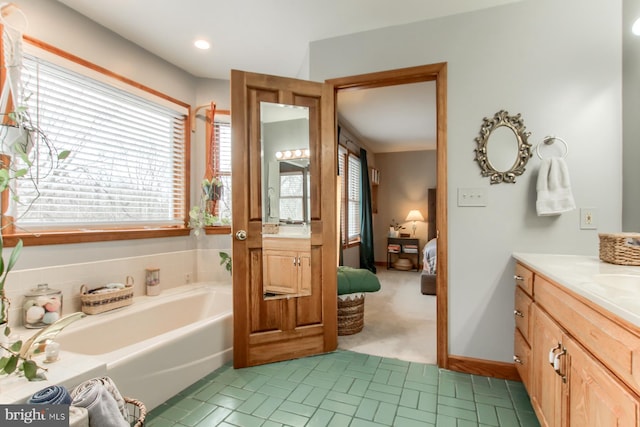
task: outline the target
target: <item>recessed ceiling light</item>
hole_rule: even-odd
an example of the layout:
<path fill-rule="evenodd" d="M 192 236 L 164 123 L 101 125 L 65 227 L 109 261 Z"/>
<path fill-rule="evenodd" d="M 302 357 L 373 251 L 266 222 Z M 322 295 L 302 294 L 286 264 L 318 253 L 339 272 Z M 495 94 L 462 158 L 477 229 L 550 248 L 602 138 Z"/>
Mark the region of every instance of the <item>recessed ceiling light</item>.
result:
<path fill-rule="evenodd" d="M 194 42 L 195 47 L 205 50 L 210 48 L 210 43 L 205 40 L 201 39 L 199 39 Z"/>

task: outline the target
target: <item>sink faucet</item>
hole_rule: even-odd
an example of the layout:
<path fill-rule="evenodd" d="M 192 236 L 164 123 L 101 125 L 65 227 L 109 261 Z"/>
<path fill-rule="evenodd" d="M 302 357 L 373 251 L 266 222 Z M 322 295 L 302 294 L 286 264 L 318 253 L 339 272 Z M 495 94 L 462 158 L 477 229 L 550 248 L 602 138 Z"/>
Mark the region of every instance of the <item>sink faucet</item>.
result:
<path fill-rule="evenodd" d="M 48 343 L 52 341 L 58 333 L 64 329 L 68 325 L 85 316 L 85 314 L 81 312 L 76 312 L 63 317 L 42 329 L 35 334 L 24 343 L 20 351 L 20 357 L 25 359 L 29 358 L 34 354 L 42 352 Z"/>

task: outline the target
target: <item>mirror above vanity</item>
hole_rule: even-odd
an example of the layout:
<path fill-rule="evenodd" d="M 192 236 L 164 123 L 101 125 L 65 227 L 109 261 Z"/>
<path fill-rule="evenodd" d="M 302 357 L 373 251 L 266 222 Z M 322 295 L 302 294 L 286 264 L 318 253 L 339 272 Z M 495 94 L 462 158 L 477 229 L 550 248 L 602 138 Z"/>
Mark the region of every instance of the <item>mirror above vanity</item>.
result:
<path fill-rule="evenodd" d="M 523 173 L 528 160 L 532 156 L 531 145 L 527 142 L 531 132 L 527 132 L 520 114 L 513 116 L 504 110 L 500 110 L 491 119 L 484 117 L 479 136 L 475 138 L 477 145 L 475 158 L 481 169 L 482 176 L 489 177 L 491 184 L 503 183 L 515 183 L 515 178 Z"/>
<path fill-rule="evenodd" d="M 311 209 L 310 190 L 311 186 L 310 173 L 309 120 L 309 109 L 304 107 L 264 102 L 260 102 L 260 111 L 262 158 L 262 213 L 263 293 L 265 298 L 286 298 L 311 295 L 310 260 L 310 213 Z"/>

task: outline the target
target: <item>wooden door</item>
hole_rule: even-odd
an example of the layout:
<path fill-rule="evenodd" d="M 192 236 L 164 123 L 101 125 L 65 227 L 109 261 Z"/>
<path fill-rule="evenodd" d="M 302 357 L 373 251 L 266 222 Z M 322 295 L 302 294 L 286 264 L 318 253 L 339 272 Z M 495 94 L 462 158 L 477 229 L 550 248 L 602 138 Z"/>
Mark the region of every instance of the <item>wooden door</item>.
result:
<path fill-rule="evenodd" d="M 565 425 L 572 427 L 635 426 L 639 425 L 640 404 L 634 394 L 611 374 L 597 361 L 590 356 L 575 341 L 568 339 L 566 343 L 568 358 L 568 382 L 569 406 L 567 414 L 568 420 Z"/>
<path fill-rule="evenodd" d="M 559 326 L 542 310 L 534 304 L 531 311 L 533 324 L 532 355 L 532 362 L 531 381 L 532 387 L 531 402 L 540 422 L 543 427 L 561 427 L 562 418 L 563 384 L 561 376 L 557 374 L 550 362 L 549 355 L 552 350 L 556 355 L 562 351 L 563 333 Z M 564 361 L 564 357 L 559 360 Z"/>
<path fill-rule="evenodd" d="M 231 74 L 233 165 L 232 187 L 233 219 L 232 223 L 233 255 L 234 366 L 243 367 L 296 358 L 335 350 L 337 346 L 337 241 L 335 189 L 337 149 L 335 140 L 334 89 L 331 85 L 232 70 Z M 311 296 L 277 299 L 264 299 L 263 294 L 262 218 L 261 145 L 260 112 L 261 102 L 309 107 L 309 132 L 311 195 L 310 227 L 311 231 L 310 280 Z"/>

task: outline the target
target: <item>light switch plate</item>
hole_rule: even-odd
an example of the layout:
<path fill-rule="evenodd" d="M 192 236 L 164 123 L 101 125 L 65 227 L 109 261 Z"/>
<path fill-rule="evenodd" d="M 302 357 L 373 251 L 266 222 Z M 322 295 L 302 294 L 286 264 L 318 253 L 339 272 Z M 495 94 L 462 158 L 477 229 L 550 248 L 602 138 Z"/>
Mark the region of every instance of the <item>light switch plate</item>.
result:
<path fill-rule="evenodd" d="M 465 207 L 469 206 L 478 207 L 483 207 L 487 205 L 487 193 L 486 188 L 458 188 L 458 206 Z"/>

